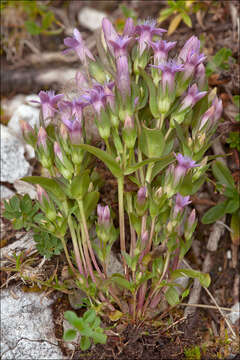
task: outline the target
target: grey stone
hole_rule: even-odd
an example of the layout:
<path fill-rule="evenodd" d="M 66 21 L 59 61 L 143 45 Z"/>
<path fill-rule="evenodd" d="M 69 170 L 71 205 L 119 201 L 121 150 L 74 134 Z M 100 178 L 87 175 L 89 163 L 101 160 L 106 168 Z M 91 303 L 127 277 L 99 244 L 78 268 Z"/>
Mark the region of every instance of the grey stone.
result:
<path fill-rule="evenodd" d="M 106 13 L 97 10 L 89 7 L 86 7 L 82 8 L 78 15 L 78 20 L 79 24 L 88 29 L 92 31 L 93 31 L 101 27 L 103 18 L 106 17 Z"/>
<path fill-rule="evenodd" d="M 34 128 L 34 126 L 39 124 L 39 117 L 40 109 L 32 106 L 32 105 L 21 104 L 16 110 L 14 114 L 9 121 L 8 126 L 10 128 L 20 137 L 22 137 L 21 129 L 20 124 L 20 120 L 24 120 L 27 122 Z"/>
<path fill-rule="evenodd" d="M 0 195 L 1 199 L 6 199 L 12 197 L 14 194 L 14 192 L 6 187 L 7 186 L 0 185 Z"/>
<path fill-rule="evenodd" d="M 115 273 L 124 274 L 124 269 L 122 264 L 117 258 L 111 250 L 109 257 L 109 260 L 107 266 L 107 275 L 110 276 Z"/>
<path fill-rule="evenodd" d="M 231 307 L 232 311 L 229 315 L 228 313 L 228 319 L 232 322 L 230 323 L 235 324 L 240 318 L 240 302 L 239 302 L 235 304 Z"/>
<path fill-rule="evenodd" d="M 28 194 L 32 200 L 37 198 L 37 195 L 36 188 L 32 185 L 21 180 L 16 180 L 13 184 L 18 194 L 23 195 Z"/>
<path fill-rule="evenodd" d="M 24 154 L 25 150 L 22 141 L 16 137 L 14 133 L 7 127 L 1 124 L 1 175 L 0 180 L 12 183 L 23 176 L 30 175 L 31 171 L 31 167 L 29 163 L 25 159 Z"/>
<path fill-rule="evenodd" d="M 84 292 L 80 289 L 74 289 L 73 293 L 68 295 L 69 301 L 73 309 L 79 309 L 81 306 L 82 299 L 87 297 L 86 293 Z"/>
<path fill-rule="evenodd" d="M 20 94 L 15 96 L 11 99 L 4 98 L 1 102 L 1 106 L 5 115 L 9 118 L 11 118 L 14 114 L 18 107 L 23 103 L 25 99 L 25 95 Z"/>
<path fill-rule="evenodd" d="M 26 233 L 26 234 L 19 233 L 19 235 L 22 234 L 21 235 L 20 239 L 14 242 L 13 243 L 2 248 L 1 249 L 0 254 L 0 258 L 4 259 L 5 255 L 11 256 L 13 253 L 17 255 L 21 252 L 25 250 L 30 250 L 31 248 L 33 252 L 34 251 L 36 250 L 35 242 L 33 238 L 33 236 L 31 232 Z M 18 238 L 18 234 L 16 232 L 16 238 Z"/>
<path fill-rule="evenodd" d="M 29 360 L 38 359 L 58 360 L 65 359 L 59 347 L 54 334 L 54 326 L 52 318 L 51 306 L 54 300 L 39 295 L 39 293 L 23 293 L 18 287 L 1 289 L 1 360 L 18 359 L 27 359 Z"/>
<path fill-rule="evenodd" d="M 74 341 L 65 341 L 64 344 L 68 349 L 72 351 L 76 349 L 79 345 L 81 338 L 81 336 L 79 332 L 78 331 L 76 337 Z M 65 332 L 70 329 L 73 329 L 73 327 L 65 318 L 63 321 L 63 328 L 64 332 Z"/>

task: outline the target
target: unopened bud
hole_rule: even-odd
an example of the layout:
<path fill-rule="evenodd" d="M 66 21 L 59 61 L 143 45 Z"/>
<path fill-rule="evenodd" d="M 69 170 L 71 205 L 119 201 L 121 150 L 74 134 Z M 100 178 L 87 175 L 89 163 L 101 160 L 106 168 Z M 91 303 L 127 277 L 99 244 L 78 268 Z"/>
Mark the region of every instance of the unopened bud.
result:
<path fill-rule="evenodd" d="M 137 195 L 137 200 L 140 205 L 143 205 L 145 202 L 147 198 L 147 191 L 146 187 L 142 187 L 138 190 Z"/>
<path fill-rule="evenodd" d="M 110 210 L 108 206 L 101 206 L 99 203 L 97 207 L 98 220 L 98 224 L 101 225 L 105 225 L 103 226 L 108 227 L 110 224 L 110 218 L 111 220 L 110 214 Z"/>
<path fill-rule="evenodd" d="M 40 127 L 38 134 L 38 140 L 37 142 L 38 146 L 42 146 L 44 150 L 47 150 L 47 134 L 44 128 L 42 127 Z"/>
<path fill-rule="evenodd" d="M 57 157 L 58 157 L 61 162 L 63 162 L 63 155 L 60 147 L 58 143 L 56 142 L 54 142 L 54 152 Z"/>

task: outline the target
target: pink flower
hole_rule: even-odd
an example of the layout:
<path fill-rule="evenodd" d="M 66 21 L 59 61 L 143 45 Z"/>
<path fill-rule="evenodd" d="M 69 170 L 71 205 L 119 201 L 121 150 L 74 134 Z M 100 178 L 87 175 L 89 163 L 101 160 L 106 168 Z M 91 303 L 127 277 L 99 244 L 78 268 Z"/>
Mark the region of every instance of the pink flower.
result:
<path fill-rule="evenodd" d="M 75 28 L 73 32 L 73 37 L 68 37 L 64 39 L 64 44 L 70 49 L 67 49 L 63 52 L 65 53 L 70 52 L 68 51 L 74 50 L 77 54 L 83 64 L 86 65 L 87 61 L 87 57 L 94 61 L 95 61 L 94 57 L 87 47 L 85 45 L 81 35 L 79 31 Z"/>

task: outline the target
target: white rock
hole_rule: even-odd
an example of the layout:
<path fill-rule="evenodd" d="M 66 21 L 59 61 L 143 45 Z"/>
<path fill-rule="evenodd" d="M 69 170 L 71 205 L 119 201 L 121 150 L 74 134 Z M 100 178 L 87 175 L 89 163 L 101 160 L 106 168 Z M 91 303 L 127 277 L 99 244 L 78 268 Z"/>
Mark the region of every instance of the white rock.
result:
<path fill-rule="evenodd" d="M 78 331 L 76 337 L 74 341 L 68 341 L 64 342 L 64 344 L 68 349 L 73 351 L 74 350 L 79 347 L 79 344 L 81 340 L 81 336 L 79 332 Z M 64 332 L 65 332 L 70 329 L 73 329 L 73 327 L 65 318 L 63 321 L 63 328 Z"/>
<path fill-rule="evenodd" d="M 23 176 L 30 175 L 31 171 L 31 167 L 29 163 L 25 159 L 24 154 L 25 150 L 22 141 L 16 137 L 14 133 L 7 127 L 1 124 L 1 161 L 0 165 L 1 171 L 0 181 L 4 181 L 12 183 Z"/>
<path fill-rule="evenodd" d="M 56 82 L 63 85 L 66 85 L 67 82 L 75 78 L 75 76 L 77 69 L 62 67 L 63 68 L 54 69 L 43 72 L 42 73 L 38 75 L 37 80 L 38 82 L 43 83 L 46 85 L 50 85 L 54 82 Z"/>
<path fill-rule="evenodd" d="M 7 186 L 0 185 L 0 191 L 1 199 L 6 199 L 12 197 L 14 194 L 14 192 L 6 187 Z"/>
<path fill-rule="evenodd" d="M 105 13 L 92 8 L 87 7 L 83 7 L 85 8 L 82 8 L 78 15 L 78 20 L 79 24 L 88 29 L 92 31 L 93 31 L 101 27 L 103 18 L 107 16 L 106 15 Z"/>
<path fill-rule="evenodd" d="M 230 260 L 231 260 L 232 257 L 231 250 L 227 250 L 226 255 L 227 255 L 227 259 Z"/>
<path fill-rule="evenodd" d="M 19 255 L 21 251 L 33 249 L 31 250 L 36 250 L 36 244 L 33 238 L 33 236 L 31 232 L 29 232 L 24 235 L 18 240 L 9 245 L 6 246 L 2 248 L 0 254 L 2 260 L 5 256 L 6 255 L 11 256 L 14 254 Z"/>
<path fill-rule="evenodd" d="M 18 180 L 14 182 L 14 186 L 18 194 L 23 195 L 28 194 L 32 200 L 37 198 L 37 194 L 36 189 L 33 185 L 27 183 L 21 180 Z"/>
<path fill-rule="evenodd" d="M 24 293 L 18 288 L 1 289 L 1 360 L 14 359 L 37 359 L 60 360 L 64 358 L 54 334 L 54 326 L 52 316 L 51 306 L 54 300 L 50 299 L 44 298 L 37 293 Z M 13 293 L 15 294 L 13 298 Z"/>
<path fill-rule="evenodd" d="M 11 99 L 4 98 L 1 102 L 1 106 L 3 110 L 7 117 L 11 118 L 19 106 L 23 103 L 25 99 L 25 95 L 20 94 L 15 96 Z"/>
<path fill-rule="evenodd" d="M 27 96 L 26 95 L 25 102 L 26 104 L 31 106 L 32 107 L 36 108 L 40 108 L 41 104 L 40 106 L 40 100 L 38 95 L 36 94 L 31 94 Z M 38 103 L 31 102 L 33 101 L 31 100 L 38 101 Z"/>
<path fill-rule="evenodd" d="M 228 315 L 229 320 L 234 324 L 240 319 L 240 302 L 236 303 L 231 309 L 233 311 L 229 314 Z"/>
<path fill-rule="evenodd" d="M 11 118 L 8 123 L 8 127 L 12 129 L 18 136 L 22 138 L 22 136 L 20 124 L 19 120 L 24 120 L 30 124 L 33 128 L 35 125 L 39 125 L 39 117 L 40 109 L 29 105 L 21 104 L 17 109 L 14 114 Z"/>

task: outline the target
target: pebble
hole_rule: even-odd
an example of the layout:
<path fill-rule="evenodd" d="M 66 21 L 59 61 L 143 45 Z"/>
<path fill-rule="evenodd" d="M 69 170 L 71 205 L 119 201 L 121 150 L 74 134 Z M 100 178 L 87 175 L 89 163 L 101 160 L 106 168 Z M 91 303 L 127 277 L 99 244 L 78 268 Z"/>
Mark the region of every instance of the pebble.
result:
<path fill-rule="evenodd" d="M 1 172 L 0 181 L 13 183 L 20 178 L 31 174 L 31 166 L 26 160 L 24 156 L 25 149 L 23 144 L 21 140 L 7 127 L 1 124 L 1 152 L 0 156 L 1 164 Z"/>
<path fill-rule="evenodd" d="M 101 27 L 103 18 L 107 17 L 106 16 L 106 13 L 97 10 L 89 7 L 85 7 L 83 8 L 82 8 L 78 15 L 78 20 L 79 24 L 89 30 L 94 31 L 99 28 Z"/>

